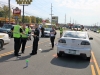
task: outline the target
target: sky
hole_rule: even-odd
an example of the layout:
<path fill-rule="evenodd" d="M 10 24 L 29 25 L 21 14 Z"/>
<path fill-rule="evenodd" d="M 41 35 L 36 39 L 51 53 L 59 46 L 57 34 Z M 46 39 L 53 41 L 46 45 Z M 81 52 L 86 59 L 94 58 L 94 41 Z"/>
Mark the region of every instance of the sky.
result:
<path fill-rule="evenodd" d="M 51 11 L 51 2 L 53 7 L 52 6 L 52 10 L 53 16 L 58 16 L 58 19 L 59 23 L 65 23 L 65 13 L 66 15 L 66 23 L 69 23 L 71 18 L 71 23 L 75 22 L 76 20 L 76 23 L 84 25 L 94 25 L 92 24 L 100 25 L 100 0 L 33 0 L 33 1 L 30 5 L 26 6 L 25 7 L 25 15 L 29 15 L 29 16 L 31 15 L 43 18 L 43 19 L 47 19 L 47 18 L 51 19 L 51 15 L 50 17 Z M 11 6 L 12 8 L 19 7 L 22 11 L 22 6 L 19 6 L 16 2 L 16 0 L 11 0 Z M 8 2 L 8 0 L 0 0 L 0 4 L 7 4 Z"/>

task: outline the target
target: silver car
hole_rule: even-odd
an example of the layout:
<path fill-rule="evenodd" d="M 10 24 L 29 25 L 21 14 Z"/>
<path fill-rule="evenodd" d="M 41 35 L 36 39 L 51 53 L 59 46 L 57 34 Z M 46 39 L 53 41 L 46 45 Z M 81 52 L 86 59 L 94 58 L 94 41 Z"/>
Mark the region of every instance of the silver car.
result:
<path fill-rule="evenodd" d="M 51 28 L 45 28 L 44 32 L 44 36 L 47 37 L 51 36 L 50 35 L 50 31 L 53 29 Z"/>

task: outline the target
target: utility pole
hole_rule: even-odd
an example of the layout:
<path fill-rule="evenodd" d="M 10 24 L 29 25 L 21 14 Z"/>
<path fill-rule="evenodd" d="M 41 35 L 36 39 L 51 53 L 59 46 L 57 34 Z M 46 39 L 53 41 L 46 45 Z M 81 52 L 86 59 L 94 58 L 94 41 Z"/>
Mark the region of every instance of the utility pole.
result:
<path fill-rule="evenodd" d="M 50 13 L 51 17 L 51 26 L 52 24 L 52 14 L 53 16 L 52 11 L 52 7 L 53 7 L 51 2 L 51 15 Z"/>
<path fill-rule="evenodd" d="M 70 24 L 71 22 L 71 16 L 70 18 Z"/>
<path fill-rule="evenodd" d="M 23 16 L 22 21 L 24 24 L 24 4 L 23 7 Z"/>
<path fill-rule="evenodd" d="M 73 25 L 74 23 L 74 18 L 73 20 Z"/>
<path fill-rule="evenodd" d="M 10 0 L 8 0 L 9 12 L 9 25 L 10 23 Z"/>
<path fill-rule="evenodd" d="M 65 15 L 65 26 L 66 24 L 66 13 Z"/>

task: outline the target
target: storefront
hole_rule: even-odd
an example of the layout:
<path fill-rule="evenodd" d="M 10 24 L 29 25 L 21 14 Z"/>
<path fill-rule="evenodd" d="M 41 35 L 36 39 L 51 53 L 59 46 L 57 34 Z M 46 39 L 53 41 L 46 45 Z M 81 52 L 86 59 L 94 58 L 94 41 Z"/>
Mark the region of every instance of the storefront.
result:
<path fill-rule="evenodd" d="M 0 17 L 0 27 L 4 26 L 2 25 L 4 24 L 8 24 L 9 23 L 9 19 L 7 18 Z M 10 24 L 15 24 L 15 19 L 10 19 Z"/>

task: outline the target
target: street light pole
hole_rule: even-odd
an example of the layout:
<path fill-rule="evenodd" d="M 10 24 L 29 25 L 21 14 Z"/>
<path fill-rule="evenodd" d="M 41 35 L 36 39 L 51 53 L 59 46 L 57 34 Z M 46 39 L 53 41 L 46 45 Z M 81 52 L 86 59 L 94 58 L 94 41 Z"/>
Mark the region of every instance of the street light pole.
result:
<path fill-rule="evenodd" d="M 10 0 L 8 0 L 9 10 L 9 25 L 10 23 Z"/>
<path fill-rule="evenodd" d="M 23 7 L 23 17 L 22 21 L 24 24 L 24 4 Z"/>

